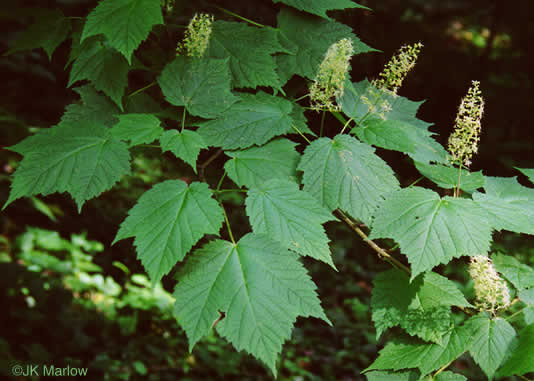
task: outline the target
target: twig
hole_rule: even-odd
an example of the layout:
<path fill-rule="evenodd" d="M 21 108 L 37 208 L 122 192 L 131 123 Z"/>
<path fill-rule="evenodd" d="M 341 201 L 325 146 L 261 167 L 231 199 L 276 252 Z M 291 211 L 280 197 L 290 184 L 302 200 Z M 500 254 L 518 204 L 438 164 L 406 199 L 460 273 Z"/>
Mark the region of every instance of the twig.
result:
<path fill-rule="evenodd" d="M 199 171 L 198 171 L 200 179 L 205 182 L 205 176 L 204 172 L 206 167 L 208 166 L 223 152 L 222 148 L 219 148 L 214 154 L 203 163 L 197 167 Z"/>
<path fill-rule="evenodd" d="M 411 272 L 409 268 L 402 263 L 376 244 L 374 241 L 370 240 L 366 234 L 362 231 L 354 221 L 344 214 L 340 209 L 335 209 L 334 214 L 339 218 L 348 226 L 354 231 L 372 248 L 377 252 L 379 258 L 389 263 L 395 267 L 403 271 L 407 274 L 411 276 Z"/>

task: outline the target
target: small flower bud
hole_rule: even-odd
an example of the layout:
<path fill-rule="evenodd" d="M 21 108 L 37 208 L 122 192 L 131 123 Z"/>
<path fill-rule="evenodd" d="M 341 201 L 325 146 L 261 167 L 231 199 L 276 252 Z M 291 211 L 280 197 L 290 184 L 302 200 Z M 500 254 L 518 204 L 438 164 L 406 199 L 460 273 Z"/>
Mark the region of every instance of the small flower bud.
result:
<path fill-rule="evenodd" d="M 339 111 L 340 107 L 334 104 L 334 99 L 343 95 L 344 89 L 344 83 L 350 68 L 350 60 L 354 52 L 352 41 L 348 39 L 343 39 L 330 46 L 319 68 L 318 72 L 310 89 L 311 107 L 317 111 L 322 110 Z"/>
<path fill-rule="evenodd" d="M 200 58 L 203 56 L 207 48 L 208 48 L 210 36 L 212 32 L 212 24 L 214 20 L 213 16 L 206 14 L 195 14 L 195 15 L 190 22 L 185 33 L 185 36 L 182 42 L 177 45 L 177 54 L 185 53 L 188 56 Z"/>
<path fill-rule="evenodd" d="M 396 96 L 398 90 L 401 86 L 407 74 L 415 65 L 419 53 L 424 44 L 419 43 L 412 45 L 402 46 L 396 55 L 392 57 L 390 61 L 386 65 L 383 71 L 379 75 L 379 79 L 372 81 L 372 85 L 378 89 L 387 90 Z"/>
<path fill-rule="evenodd" d="M 484 102 L 482 99 L 478 81 L 472 81 L 472 85 L 469 90 L 467 95 L 462 100 L 455 122 L 455 129 L 448 139 L 448 149 L 451 156 L 450 161 L 458 164 L 462 164 L 468 167 L 471 163 L 471 157 L 478 152 L 478 144 L 480 140 L 481 120 L 483 114 Z"/>
<path fill-rule="evenodd" d="M 469 265 L 469 273 L 474 282 L 474 287 L 479 306 L 483 310 L 489 311 L 493 313 L 499 309 L 508 307 L 510 304 L 510 297 L 508 288 L 505 282 L 497 273 L 492 263 L 491 259 L 485 256 L 473 256 Z"/>

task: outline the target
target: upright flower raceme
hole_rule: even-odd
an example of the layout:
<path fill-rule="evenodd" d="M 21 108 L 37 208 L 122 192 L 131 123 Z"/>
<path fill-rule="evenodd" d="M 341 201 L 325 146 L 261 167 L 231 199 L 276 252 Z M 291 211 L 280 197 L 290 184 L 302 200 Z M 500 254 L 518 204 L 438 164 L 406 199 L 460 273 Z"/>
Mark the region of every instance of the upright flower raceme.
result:
<path fill-rule="evenodd" d="M 462 99 L 455 122 L 455 129 L 448 139 L 448 149 L 451 156 L 450 160 L 454 163 L 467 166 L 471 164 L 472 155 L 478 152 L 478 144 L 480 140 L 481 120 L 483 114 L 484 102 L 482 99 L 478 81 L 472 81 L 472 85 L 469 90 L 467 95 Z"/>
<path fill-rule="evenodd" d="M 318 72 L 310 89 L 311 107 L 317 111 L 322 110 L 339 111 L 340 107 L 334 103 L 335 98 L 343 95 L 344 89 L 344 83 L 350 68 L 350 60 L 354 52 L 352 41 L 348 39 L 343 39 L 330 46 L 319 68 Z"/>
<path fill-rule="evenodd" d="M 417 44 L 402 46 L 396 55 L 392 57 L 390 61 L 386 65 L 383 71 L 379 74 L 379 78 L 371 82 L 373 86 L 379 89 L 386 90 L 395 95 L 400 87 L 408 72 L 414 67 L 423 44 L 421 43 L 415 43 Z"/>
<path fill-rule="evenodd" d="M 474 282 L 474 287 L 477 299 L 481 308 L 482 309 L 493 313 L 499 309 L 508 307 L 510 304 L 510 297 L 508 288 L 505 281 L 499 276 L 494 267 L 491 260 L 485 256 L 473 256 L 469 265 L 469 272 Z"/>
<path fill-rule="evenodd" d="M 386 119 L 386 115 L 391 109 L 391 105 L 387 100 L 383 99 L 383 93 L 387 93 L 393 96 L 397 96 L 397 92 L 409 71 L 414 67 L 421 49 L 423 46 L 420 42 L 413 45 L 402 46 L 396 55 L 392 57 L 385 67 L 383 71 L 379 74 L 379 78 L 372 81 L 372 85 L 360 98 L 363 103 L 367 105 L 370 113 L 378 115 L 382 119 Z"/>
<path fill-rule="evenodd" d="M 206 14 L 195 14 L 195 15 L 190 22 L 185 33 L 185 36 L 182 42 L 178 44 L 177 50 L 177 54 L 185 54 L 188 56 L 200 58 L 203 56 L 209 44 L 209 40 L 212 32 L 212 24 L 214 20 L 213 16 Z"/>

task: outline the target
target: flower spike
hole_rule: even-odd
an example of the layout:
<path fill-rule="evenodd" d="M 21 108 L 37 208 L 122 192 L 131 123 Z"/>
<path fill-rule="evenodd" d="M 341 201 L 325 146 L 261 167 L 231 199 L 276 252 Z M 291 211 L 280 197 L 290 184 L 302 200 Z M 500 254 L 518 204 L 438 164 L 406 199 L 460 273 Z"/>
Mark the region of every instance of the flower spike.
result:
<path fill-rule="evenodd" d="M 310 89 L 311 108 L 318 111 L 321 110 L 340 111 L 340 107 L 334 103 L 333 99 L 343 95 L 344 89 L 344 83 L 350 68 L 350 60 L 354 52 L 352 41 L 348 39 L 343 39 L 330 46 L 319 68 L 318 72 Z"/>
<path fill-rule="evenodd" d="M 472 81 L 472 85 L 469 90 L 467 95 L 462 99 L 455 122 L 455 129 L 448 139 L 448 149 L 451 156 L 450 161 L 457 164 L 462 164 L 468 167 L 471 163 L 471 159 L 474 154 L 478 152 L 478 144 L 480 140 L 481 120 L 483 114 L 484 104 L 479 87 L 479 81 Z"/>
<path fill-rule="evenodd" d="M 213 16 L 206 14 L 196 14 L 191 20 L 187 28 L 183 42 L 179 43 L 177 47 L 177 54 L 185 53 L 188 56 L 200 58 L 203 56 L 207 48 L 208 48 L 210 36 L 212 32 L 212 24 L 214 20 Z"/>
<path fill-rule="evenodd" d="M 413 45 L 402 46 L 396 55 L 392 57 L 383 70 L 379 75 L 379 79 L 372 81 L 372 85 L 378 89 L 387 90 L 396 96 L 398 90 L 401 86 L 408 72 L 414 67 L 423 44 L 419 42 Z"/>
<path fill-rule="evenodd" d="M 416 44 L 403 46 L 399 49 L 398 53 L 390 59 L 390 60 L 385 66 L 384 70 L 379 74 L 379 78 L 372 81 L 366 92 L 360 96 L 360 100 L 368 107 L 368 114 L 374 114 L 386 121 L 386 117 L 392 108 L 390 102 L 384 98 L 383 94 L 388 94 L 395 97 L 397 96 L 397 92 L 408 73 L 415 65 L 418 56 L 423 45 L 421 42 Z"/>
<path fill-rule="evenodd" d="M 508 288 L 505 281 L 499 276 L 494 267 L 491 260 L 487 257 L 481 255 L 472 257 L 469 266 L 469 272 L 474 282 L 475 293 L 481 309 L 495 313 L 496 310 L 510 306 L 510 297 Z"/>

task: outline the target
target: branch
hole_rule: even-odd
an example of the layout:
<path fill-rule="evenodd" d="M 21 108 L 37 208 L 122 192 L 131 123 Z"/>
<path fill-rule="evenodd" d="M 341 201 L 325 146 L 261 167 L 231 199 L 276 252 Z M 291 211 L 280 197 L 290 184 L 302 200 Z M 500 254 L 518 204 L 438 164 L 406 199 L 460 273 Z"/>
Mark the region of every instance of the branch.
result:
<path fill-rule="evenodd" d="M 200 180 L 204 182 L 205 182 L 205 176 L 204 172 L 206 167 L 210 165 L 223 151 L 220 147 L 212 156 L 208 158 L 205 162 L 198 166 L 199 172 L 198 170 Z"/>
<path fill-rule="evenodd" d="M 391 255 L 385 250 L 378 246 L 374 241 L 370 240 L 366 234 L 361 230 L 355 222 L 346 215 L 340 209 L 336 209 L 334 213 L 337 217 L 354 231 L 372 248 L 377 252 L 379 258 L 387 262 L 411 276 L 411 272 L 409 268 L 402 263 Z"/>

